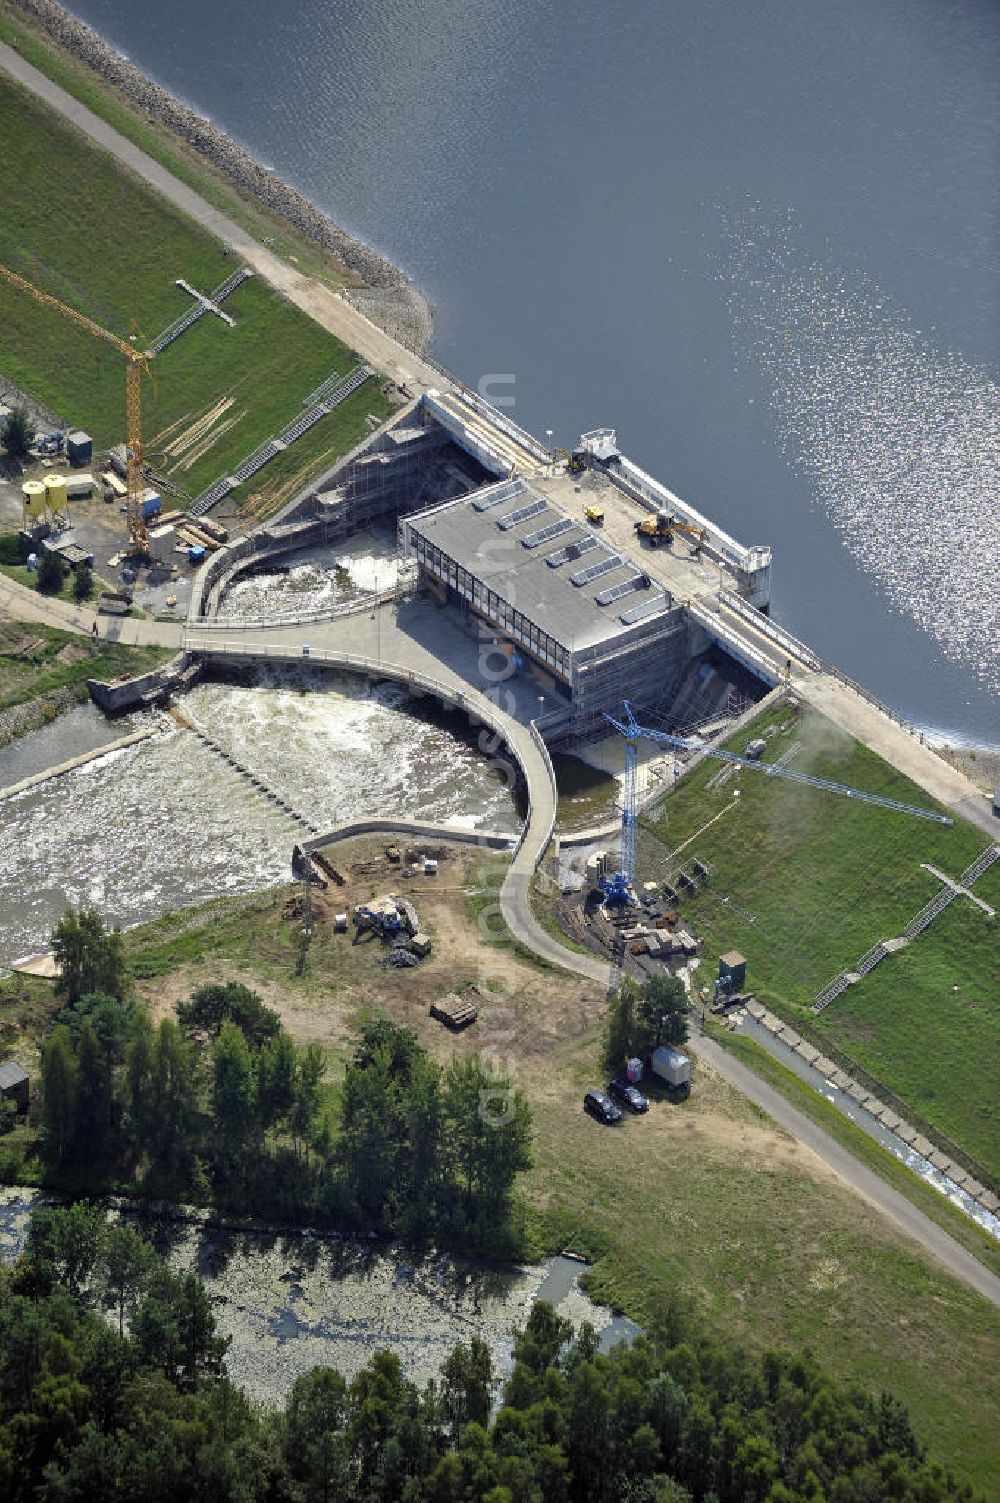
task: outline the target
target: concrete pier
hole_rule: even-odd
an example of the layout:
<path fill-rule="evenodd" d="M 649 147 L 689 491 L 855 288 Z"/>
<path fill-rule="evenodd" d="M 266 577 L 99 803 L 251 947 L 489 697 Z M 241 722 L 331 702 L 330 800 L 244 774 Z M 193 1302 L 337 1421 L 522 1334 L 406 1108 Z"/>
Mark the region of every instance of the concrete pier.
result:
<path fill-rule="evenodd" d="M 75 770 L 109 754 L 140 743 L 160 733 L 163 728 L 160 724 L 143 728 L 92 750 L 65 761 L 0 790 L 0 801 L 6 800 L 60 776 Z"/>

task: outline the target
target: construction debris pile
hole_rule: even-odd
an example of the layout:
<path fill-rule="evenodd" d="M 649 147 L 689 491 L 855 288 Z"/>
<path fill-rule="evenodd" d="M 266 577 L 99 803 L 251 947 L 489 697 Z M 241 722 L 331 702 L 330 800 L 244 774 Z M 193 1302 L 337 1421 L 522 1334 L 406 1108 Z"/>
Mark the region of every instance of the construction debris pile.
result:
<path fill-rule="evenodd" d="M 354 944 L 358 943 L 364 936 L 376 936 L 389 944 L 390 948 L 382 963 L 394 968 L 406 968 L 414 966 L 431 951 L 430 938 L 420 931 L 418 916 L 412 904 L 406 899 L 394 894 L 376 898 L 355 906 L 353 914 L 355 929 Z"/>

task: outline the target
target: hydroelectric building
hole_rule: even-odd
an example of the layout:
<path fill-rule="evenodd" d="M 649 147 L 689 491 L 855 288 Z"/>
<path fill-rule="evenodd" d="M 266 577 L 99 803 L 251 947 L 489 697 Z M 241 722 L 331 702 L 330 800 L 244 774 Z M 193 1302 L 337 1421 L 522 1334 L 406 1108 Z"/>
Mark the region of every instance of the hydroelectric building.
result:
<path fill-rule="evenodd" d="M 690 728 L 755 700 L 784 676 L 787 652 L 803 653 L 766 615 L 770 593 L 771 549 L 743 545 L 621 453 L 614 428 L 586 432 L 573 452 L 551 451 L 476 393 L 455 388 L 425 391 L 261 529 L 218 561 L 227 586 L 243 568 L 265 567 L 276 553 L 319 541 L 331 542 L 377 523 L 397 523 L 400 557 L 422 596 L 434 600 L 455 636 L 485 641 L 532 681 L 545 704 L 544 733 L 550 744 L 593 736 L 625 698 L 658 710 L 678 728 Z M 670 535 L 648 536 L 658 516 Z"/>

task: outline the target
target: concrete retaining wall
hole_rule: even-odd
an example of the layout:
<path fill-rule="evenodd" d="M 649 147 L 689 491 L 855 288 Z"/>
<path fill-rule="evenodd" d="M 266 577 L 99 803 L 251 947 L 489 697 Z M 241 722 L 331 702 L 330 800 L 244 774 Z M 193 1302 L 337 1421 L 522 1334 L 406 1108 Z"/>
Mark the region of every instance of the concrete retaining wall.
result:
<path fill-rule="evenodd" d="M 482 846 L 487 848 L 508 851 L 514 843 L 516 837 L 500 832 L 470 829 L 444 824 L 403 818 L 374 817 L 337 825 L 330 831 L 306 842 L 303 849 L 308 853 L 333 843 L 372 833 L 400 835 L 421 839 L 450 841 Z"/>
<path fill-rule="evenodd" d="M 110 753 L 141 742 L 157 734 L 161 726 L 149 726 L 56 765 L 0 790 L 0 802 L 74 770 Z"/>

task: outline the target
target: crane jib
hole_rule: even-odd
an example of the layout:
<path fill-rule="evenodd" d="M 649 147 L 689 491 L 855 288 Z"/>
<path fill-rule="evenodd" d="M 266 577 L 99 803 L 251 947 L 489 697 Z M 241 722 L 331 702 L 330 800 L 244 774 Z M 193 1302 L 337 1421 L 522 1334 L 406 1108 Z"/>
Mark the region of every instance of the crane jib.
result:
<path fill-rule="evenodd" d="M 632 744 L 640 737 L 683 750 L 696 751 L 739 767 L 777 777 L 892 810 L 946 825 L 954 823 L 951 818 L 934 810 L 920 807 L 780 766 L 774 763 L 766 763 L 724 750 L 705 746 L 691 739 L 640 725 L 635 716 L 630 703 L 625 701 L 626 718 L 621 720 L 606 714 L 607 721 Z"/>

